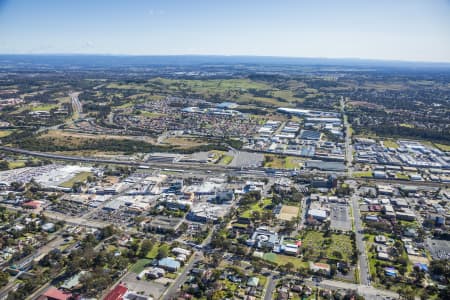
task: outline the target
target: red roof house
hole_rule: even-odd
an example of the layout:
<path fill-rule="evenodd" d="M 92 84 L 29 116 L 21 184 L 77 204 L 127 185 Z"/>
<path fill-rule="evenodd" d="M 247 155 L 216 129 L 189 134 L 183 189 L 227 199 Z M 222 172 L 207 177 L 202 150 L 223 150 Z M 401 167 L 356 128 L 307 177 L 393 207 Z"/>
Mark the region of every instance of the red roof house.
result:
<path fill-rule="evenodd" d="M 105 300 L 123 300 L 123 295 L 129 290 L 124 285 L 120 284 L 119 284 L 110 291 L 104 299 Z"/>
<path fill-rule="evenodd" d="M 69 300 L 72 296 L 72 294 L 71 293 L 67 293 L 53 287 L 49 289 L 38 299 L 47 300 Z"/>
<path fill-rule="evenodd" d="M 22 202 L 22 207 L 27 208 L 36 209 L 40 207 L 42 203 L 40 201 L 32 200 L 34 201 L 30 201 L 23 203 Z"/>

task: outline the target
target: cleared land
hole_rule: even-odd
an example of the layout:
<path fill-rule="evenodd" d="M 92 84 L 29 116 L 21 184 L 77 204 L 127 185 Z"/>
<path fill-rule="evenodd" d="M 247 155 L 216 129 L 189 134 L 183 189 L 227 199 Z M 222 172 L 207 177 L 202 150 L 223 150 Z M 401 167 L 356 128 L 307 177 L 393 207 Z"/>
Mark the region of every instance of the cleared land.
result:
<path fill-rule="evenodd" d="M 297 157 L 291 156 L 266 155 L 264 156 L 268 158 L 266 158 L 264 163 L 264 167 L 278 169 L 293 169 L 300 168 L 302 164 L 303 160 Z"/>
<path fill-rule="evenodd" d="M 207 142 L 199 138 L 179 137 L 168 137 L 170 138 L 165 139 L 163 143 L 169 145 L 182 149 L 187 149 L 209 144 Z"/>
<path fill-rule="evenodd" d="M 399 146 L 395 141 L 389 140 L 384 140 L 383 143 L 385 147 L 392 148 L 399 148 Z"/>
<path fill-rule="evenodd" d="M 322 232 L 312 231 L 307 231 L 304 235 L 302 241 L 302 245 L 305 249 L 305 257 L 309 260 L 314 260 L 321 257 L 323 258 L 338 259 L 338 260 L 342 259 L 346 261 L 350 261 L 353 255 L 353 249 L 352 242 L 349 236 L 342 234 L 338 235 L 333 233 L 330 237 L 324 237 L 324 234 Z"/>
<path fill-rule="evenodd" d="M 81 172 L 79 173 L 69 180 L 59 185 L 62 187 L 67 188 L 72 188 L 73 184 L 77 182 L 85 182 L 90 175 L 91 177 L 92 173 L 90 172 Z"/>
<path fill-rule="evenodd" d="M 278 216 L 278 219 L 289 221 L 296 218 L 299 214 L 300 208 L 296 206 L 283 205 L 280 212 Z"/>
<path fill-rule="evenodd" d="M 292 256 L 288 256 L 279 254 L 271 253 L 265 253 L 263 257 L 263 259 L 277 264 L 279 266 L 285 265 L 289 262 L 293 264 L 295 269 L 302 268 L 308 268 L 308 263 L 299 258 L 294 257 Z"/>
<path fill-rule="evenodd" d="M 115 139 L 118 140 L 133 140 L 144 141 L 150 143 L 155 143 L 155 140 L 152 138 L 144 136 L 127 136 L 100 134 L 94 134 L 73 132 L 57 130 L 50 130 L 45 134 L 40 136 L 40 138 L 51 138 L 55 145 L 72 145 L 77 146 L 87 140 Z"/>

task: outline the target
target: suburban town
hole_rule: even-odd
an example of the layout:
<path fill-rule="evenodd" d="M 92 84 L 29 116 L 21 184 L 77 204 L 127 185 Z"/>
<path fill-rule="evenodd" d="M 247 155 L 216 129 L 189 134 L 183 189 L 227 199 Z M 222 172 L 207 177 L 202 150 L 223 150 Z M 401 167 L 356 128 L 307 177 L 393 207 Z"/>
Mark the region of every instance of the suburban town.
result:
<path fill-rule="evenodd" d="M 0 300 L 450 300 L 450 0 L 371 1 L 367 0 L 244 0 L 213 1 L 209 0 L 92 0 L 62 1 L 0 0 Z"/>
<path fill-rule="evenodd" d="M 90 90 L 64 93 L 60 88 L 43 94 L 23 94 L 21 87 L 2 89 L 2 131 L 0 185 L 0 212 L 2 223 L 0 299 L 330 299 L 415 299 L 445 299 L 448 295 L 450 247 L 449 236 L 450 152 L 445 143 L 405 137 L 367 135 L 357 132 L 350 120 L 354 107 L 348 95 L 332 96 L 318 108 L 278 105 L 275 98 L 269 98 L 258 107 L 239 100 L 196 95 L 169 94 L 179 79 L 158 79 L 150 80 L 150 88 L 113 83 L 93 84 Z M 221 81 L 233 91 L 243 85 L 266 88 L 270 83 L 233 79 Z M 129 94 L 112 105 L 98 106 L 106 95 L 119 92 Z M 198 81 L 184 81 L 195 89 Z M 28 126 L 32 131 L 23 131 L 19 126 Z M 206 80 L 205 87 L 216 83 Z"/>

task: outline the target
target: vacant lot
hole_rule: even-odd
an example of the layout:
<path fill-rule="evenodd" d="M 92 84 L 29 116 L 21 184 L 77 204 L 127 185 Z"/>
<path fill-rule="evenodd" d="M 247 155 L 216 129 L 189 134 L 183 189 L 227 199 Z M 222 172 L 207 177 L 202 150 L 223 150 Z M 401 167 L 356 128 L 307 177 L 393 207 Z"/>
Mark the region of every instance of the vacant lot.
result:
<path fill-rule="evenodd" d="M 399 148 L 399 146 L 395 141 L 389 140 L 384 140 L 383 143 L 385 147 L 392 148 Z"/>
<path fill-rule="evenodd" d="M 319 258 L 323 258 L 336 259 L 341 260 L 350 261 L 353 256 L 353 248 L 351 240 L 349 236 L 342 234 L 333 234 L 329 237 L 324 237 L 324 234 L 322 232 L 312 231 L 307 231 L 304 235 L 302 241 L 302 247 L 305 248 L 305 258 L 309 260 L 313 260 Z"/>
<path fill-rule="evenodd" d="M 278 216 L 278 218 L 282 220 L 289 221 L 296 218 L 298 216 L 300 209 L 299 207 L 295 206 L 283 205 L 280 212 Z"/>
<path fill-rule="evenodd" d="M 179 137 L 170 137 L 166 139 L 165 139 L 163 143 L 164 144 L 170 145 L 181 149 L 187 149 L 209 144 L 207 142 L 199 138 Z"/>
<path fill-rule="evenodd" d="M 127 140 L 131 140 L 144 141 L 150 143 L 154 143 L 155 141 L 154 139 L 149 137 L 143 136 L 123 136 L 117 135 L 95 134 L 83 133 L 73 132 L 58 130 L 50 130 L 45 134 L 39 137 L 46 138 L 51 138 L 53 143 L 56 145 L 72 145 L 77 146 L 83 143 L 87 140 L 100 140 L 104 139 Z"/>
<path fill-rule="evenodd" d="M 72 188 L 73 184 L 77 182 L 84 182 L 88 179 L 86 178 L 92 175 L 92 173 L 90 172 L 83 172 L 79 173 L 71 179 L 59 185 L 62 187 L 68 188 Z"/>
<path fill-rule="evenodd" d="M 284 156 L 272 155 L 268 154 L 270 155 L 265 155 L 265 158 L 264 167 L 278 169 L 293 169 L 300 168 L 303 161 L 301 158 L 292 156 Z"/>
<path fill-rule="evenodd" d="M 308 263 L 304 261 L 302 261 L 302 259 L 291 256 L 284 255 L 272 253 L 265 253 L 263 257 L 263 259 L 278 264 L 276 265 L 280 266 L 284 265 L 290 262 L 293 264 L 295 268 L 308 268 Z"/>

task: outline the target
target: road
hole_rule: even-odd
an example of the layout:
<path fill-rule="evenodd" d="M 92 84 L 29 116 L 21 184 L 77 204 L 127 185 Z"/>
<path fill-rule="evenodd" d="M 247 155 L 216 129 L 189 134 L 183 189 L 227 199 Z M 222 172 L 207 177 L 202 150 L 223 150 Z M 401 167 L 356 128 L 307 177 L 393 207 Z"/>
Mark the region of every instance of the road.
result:
<path fill-rule="evenodd" d="M 396 293 L 391 291 L 374 288 L 374 287 L 361 284 L 357 284 L 345 282 L 334 280 L 329 280 L 325 279 L 318 282 L 313 281 L 312 278 L 306 278 L 303 283 L 307 286 L 312 287 L 318 287 L 323 289 L 334 290 L 352 290 L 357 291 L 358 294 L 364 296 L 368 300 L 379 300 L 389 298 L 394 299 L 398 299 L 399 295 Z M 276 271 L 272 271 L 270 276 L 268 278 L 268 282 L 266 292 L 264 296 L 264 300 L 270 300 L 276 287 L 277 281 L 273 279 L 280 274 Z M 298 279 L 300 278 L 289 275 L 283 277 L 289 279 Z"/>
<path fill-rule="evenodd" d="M 26 257 L 15 263 L 15 265 L 19 266 L 24 264 L 31 260 L 35 259 L 35 258 L 40 256 L 44 256 L 54 249 L 59 247 L 64 243 L 64 239 L 59 235 L 63 228 L 58 233 L 54 233 L 51 237 L 55 236 L 57 237 L 53 238 L 47 243 L 36 250 L 33 254 Z M 18 284 L 17 280 L 23 272 L 19 272 L 16 276 L 11 276 L 7 285 L 3 287 L 0 291 L 0 300 L 6 299 L 9 293 L 15 289 Z"/>
<path fill-rule="evenodd" d="M 74 92 L 76 93 L 71 93 L 70 95 L 72 107 L 74 114 L 74 116 L 76 116 L 82 113 L 83 111 L 82 105 L 80 101 L 79 100 L 78 95 L 79 97 L 80 92 Z"/>
<path fill-rule="evenodd" d="M 337 290 L 354 290 L 358 292 L 358 294 L 363 296 L 367 299 L 375 300 L 389 298 L 398 299 L 399 295 L 397 293 L 390 291 L 377 289 L 371 286 L 366 285 L 349 283 L 333 280 L 323 280 L 318 283 L 314 282 L 309 279 L 305 280 L 305 285 L 312 287 L 318 287 L 326 289 Z"/>
<path fill-rule="evenodd" d="M 367 255 L 366 253 L 365 244 L 363 237 L 362 231 L 363 229 L 360 214 L 358 198 L 358 194 L 354 194 L 351 198 L 354 220 L 355 232 L 355 236 L 357 249 L 359 253 L 358 260 L 358 264 L 361 284 L 366 285 L 370 285 L 370 273 Z"/>
<path fill-rule="evenodd" d="M 357 250 L 359 254 L 358 257 L 358 263 L 359 275 L 360 283 L 365 286 L 370 286 L 370 273 L 367 255 L 366 254 L 365 243 L 363 239 L 361 218 L 360 214 L 359 205 L 359 200 L 356 191 L 351 197 L 354 221 L 355 231 L 355 235 Z M 353 152 L 351 140 L 351 129 L 345 109 L 346 109 L 344 97 L 341 97 L 340 101 L 341 111 L 343 114 L 344 125 L 345 131 L 345 144 L 346 160 L 347 174 L 348 178 L 352 178 L 353 168 Z"/>
<path fill-rule="evenodd" d="M 184 268 L 182 272 L 175 280 L 172 284 L 164 293 L 160 298 L 164 300 L 169 300 L 173 298 L 180 289 L 186 280 L 188 276 L 194 265 L 202 259 L 204 254 L 203 252 L 203 248 L 210 243 L 213 234 L 215 230 L 215 227 L 213 227 L 206 239 L 205 239 L 201 245 L 201 249 L 194 252 L 191 258 Z"/>
<path fill-rule="evenodd" d="M 352 162 L 353 164 L 353 152 L 351 140 L 351 127 L 348 121 L 348 116 L 346 115 L 345 108 L 345 102 L 344 97 L 341 96 L 340 104 L 341 108 L 341 112 L 343 115 L 345 134 L 345 148 L 347 172 L 348 177 L 350 178 L 352 177 L 353 169 Z"/>
<path fill-rule="evenodd" d="M 276 282 L 273 277 L 275 275 L 271 274 L 267 279 L 268 280 L 267 287 L 265 291 L 264 300 L 271 300 L 273 295 L 273 293 L 276 287 Z"/>

